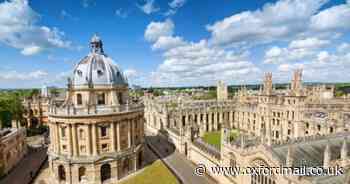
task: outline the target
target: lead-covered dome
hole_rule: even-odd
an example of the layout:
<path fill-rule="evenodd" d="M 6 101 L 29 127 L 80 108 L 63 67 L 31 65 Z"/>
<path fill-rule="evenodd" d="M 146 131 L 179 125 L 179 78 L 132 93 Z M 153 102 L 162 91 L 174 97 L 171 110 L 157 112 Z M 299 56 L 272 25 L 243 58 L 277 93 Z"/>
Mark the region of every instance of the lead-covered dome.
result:
<path fill-rule="evenodd" d="M 99 85 L 100 86 L 126 85 L 127 85 L 127 80 L 122 72 L 110 57 L 107 56 L 103 51 L 103 44 L 101 39 L 95 34 L 90 41 L 91 52 L 79 62 L 76 66 L 74 70 L 73 77 L 73 86 L 77 87 L 82 86 L 90 85 L 95 86 Z"/>

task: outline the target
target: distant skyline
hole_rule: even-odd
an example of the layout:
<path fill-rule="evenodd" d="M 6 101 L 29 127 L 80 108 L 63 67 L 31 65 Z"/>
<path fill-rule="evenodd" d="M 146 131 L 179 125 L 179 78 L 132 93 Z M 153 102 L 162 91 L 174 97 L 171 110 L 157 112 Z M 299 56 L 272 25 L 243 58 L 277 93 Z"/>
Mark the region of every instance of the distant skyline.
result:
<path fill-rule="evenodd" d="M 292 70 L 299 68 L 303 68 L 304 82 L 350 82 L 350 0 L 257 0 L 253 1 L 233 0 L 166 0 L 126 0 L 122 1 L 104 0 L 68 0 L 54 1 L 32 0 L 0 0 L 0 88 L 39 88 L 43 85 L 63 87 L 75 64 L 89 53 L 89 40 L 95 32 L 103 39 L 105 53 L 110 56 L 127 75 L 130 83 L 147 87 L 215 85 L 217 80 L 222 80 L 229 84 L 260 83 L 264 72 L 272 72 L 274 83 L 290 82 Z"/>

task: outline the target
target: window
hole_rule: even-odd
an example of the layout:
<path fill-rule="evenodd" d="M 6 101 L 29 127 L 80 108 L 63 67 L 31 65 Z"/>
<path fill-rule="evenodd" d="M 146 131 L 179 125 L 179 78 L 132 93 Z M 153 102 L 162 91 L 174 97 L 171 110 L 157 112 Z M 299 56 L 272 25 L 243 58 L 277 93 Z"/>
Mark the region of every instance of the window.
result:
<path fill-rule="evenodd" d="M 61 127 L 61 134 L 62 138 L 65 138 L 66 136 L 66 127 Z"/>
<path fill-rule="evenodd" d="M 291 130 L 289 128 L 288 130 L 288 135 L 292 134 L 291 133 Z"/>
<path fill-rule="evenodd" d="M 102 137 L 106 137 L 107 135 L 107 127 L 102 126 L 100 129 L 101 131 L 101 135 Z"/>
<path fill-rule="evenodd" d="M 102 151 L 104 152 L 108 152 L 108 144 L 102 144 Z"/>
<path fill-rule="evenodd" d="M 99 94 L 98 93 L 97 100 L 98 105 L 105 105 L 105 94 L 103 93 Z"/>
<path fill-rule="evenodd" d="M 86 171 L 85 167 L 80 167 L 79 170 L 79 183 L 81 181 L 83 176 L 85 176 Z"/>
<path fill-rule="evenodd" d="M 119 104 L 122 104 L 123 103 L 122 98 L 122 93 L 117 93 L 118 101 Z"/>
<path fill-rule="evenodd" d="M 103 71 L 101 70 L 97 70 L 98 77 L 101 77 L 103 75 Z"/>
<path fill-rule="evenodd" d="M 82 71 L 81 70 L 77 70 L 77 74 L 81 77 L 82 75 Z"/>
<path fill-rule="evenodd" d="M 85 138 L 85 133 L 83 129 L 80 129 L 79 132 L 79 138 L 84 140 Z"/>
<path fill-rule="evenodd" d="M 82 95 L 81 94 L 77 94 L 77 105 L 82 105 Z"/>
<path fill-rule="evenodd" d="M 321 130 L 321 125 L 317 125 L 318 132 L 319 131 Z"/>
<path fill-rule="evenodd" d="M 330 127 L 329 131 L 330 129 L 330 133 L 333 133 L 334 132 L 334 128 L 332 127 Z"/>
<path fill-rule="evenodd" d="M 85 153 L 86 151 L 86 146 L 85 145 L 81 145 L 80 147 L 80 151 L 81 153 Z"/>
<path fill-rule="evenodd" d="M 63 152 L 64 151 L 68 150 L 67 149 L 67 146 L 66 145 L 62 145 Z"/>

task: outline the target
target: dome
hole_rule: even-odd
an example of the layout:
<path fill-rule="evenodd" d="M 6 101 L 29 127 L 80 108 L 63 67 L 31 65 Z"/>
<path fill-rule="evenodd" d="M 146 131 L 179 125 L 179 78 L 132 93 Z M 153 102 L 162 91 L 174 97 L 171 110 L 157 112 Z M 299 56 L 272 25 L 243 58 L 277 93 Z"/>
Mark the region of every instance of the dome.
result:
<path fill-rule="evenodd" d="M 100 85 L 100 86 L 123 85 L 127 85 L 127 81 L 121 70 L 118 67 L 111 58 L 104 54 L 102 44 L 103 46 L 101 39 L 95 34 L 91 39 L 90 44 L 91 48 L 91 52 L 78 63 L 74 70 L 73 75 L 73 86 L 77 87 L 82 86 L 91 85 L 95 86 Z"/>

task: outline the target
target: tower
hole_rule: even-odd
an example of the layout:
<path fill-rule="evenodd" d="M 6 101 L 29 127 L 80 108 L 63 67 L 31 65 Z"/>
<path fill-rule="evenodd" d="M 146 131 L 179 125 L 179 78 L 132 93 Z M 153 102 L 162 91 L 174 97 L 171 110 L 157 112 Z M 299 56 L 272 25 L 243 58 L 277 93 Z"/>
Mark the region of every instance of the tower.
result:
<path fill-rule="evenodd" d="M 113 60 L 104 54 L 102 40 L 95 34 L 90 41 L 91 52 L 77 64 L 72 75 L 72 79 L 68 79 L 68 94 L 66 100 L 60 107 L 50 106 L 49 111 L 50 145 L 48 151 L 52 183 L 56 184 L 61 183 L 71 184 L 80 183 L 89 183 L 100 184 L 106 181 L 115 182 L 140 168 L 143 162 L 144 126 L 143 118 L 144 114 L 143 105 L 139 104 L 129 104 L 128 95 L 128 84 L 121 70 L 114 64 Z"/>
<path fill-rule="evenodd" d="M 298 69 L 294 71 L 291 83 L 291 91 L 293 95 L 300 96 L 302 95 L 302 69 Z"/>
<path fill-rule="evenodd" d="M 271 95 L 273 90 L 272 74 L 273 73 L 269 72 L 265 74 L 263 82 L 263 94 L 266 95 Z"/>
<path fill-rule="evenodd" d="M 228 99 L 228 95 L 227 86 L 223 81 L 218 81 L 217 86 L 217 99 L 220 100 L 226 100 Z"/>

